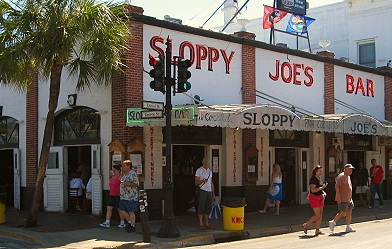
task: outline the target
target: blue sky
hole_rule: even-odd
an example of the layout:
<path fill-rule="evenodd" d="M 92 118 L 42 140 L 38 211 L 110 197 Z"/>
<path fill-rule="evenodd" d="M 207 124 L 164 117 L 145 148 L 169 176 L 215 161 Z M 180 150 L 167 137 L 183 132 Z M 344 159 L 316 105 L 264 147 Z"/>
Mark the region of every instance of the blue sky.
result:
<path fill-rule="evenodd" d="M 164 19 L 164 15 L 170 15 L 170 17 L 177 18 L 185 20 L 190 19 L 199 23 L 202 25 L 225 0 L 130 0 L 131 4 L 137 6 L 144 8 L 144 15 L 155 17 L 158 19 Z M 250 0 L 247 5 L 247 9 L 244 8 L 241 14 L 240 18 L 252 19 L 263 16 L 263 4 L 271 6 L 273 5 L 273 0 Z M 216 14 L 208 21 L 206 25 L 212 27 L 223 25 L 223 12 L 219 9 Z M 344 0 L 307 0 L 311 8 L 338 2 L 342 2 Z M 239 8 L 247 1 L 245 0 L 238 0 Z M 123 2 L 125 0 L 115 0 Z"/>

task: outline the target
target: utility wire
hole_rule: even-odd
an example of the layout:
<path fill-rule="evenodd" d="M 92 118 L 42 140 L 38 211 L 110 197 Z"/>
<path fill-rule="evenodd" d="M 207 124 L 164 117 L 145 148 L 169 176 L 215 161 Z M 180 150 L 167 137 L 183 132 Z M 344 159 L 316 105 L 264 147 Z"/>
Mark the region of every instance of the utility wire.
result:
<path fill-rule="evenodd" d="M 237 11 L 230 20 L 220 32 L 223 32 L 227 27 L 234 19 L 241 11 L 247 4 L 250 0 L 247 0 L 240 9 L 237 10 Z"/>
<path fill-rule="evenodd" d="M 203 28 L 206 23 L 212 18 L 221 7 L 225 4 L 227 0 L 224 0 L 224 1 L 213 13 L 203 24 L 200 28 Z"/>

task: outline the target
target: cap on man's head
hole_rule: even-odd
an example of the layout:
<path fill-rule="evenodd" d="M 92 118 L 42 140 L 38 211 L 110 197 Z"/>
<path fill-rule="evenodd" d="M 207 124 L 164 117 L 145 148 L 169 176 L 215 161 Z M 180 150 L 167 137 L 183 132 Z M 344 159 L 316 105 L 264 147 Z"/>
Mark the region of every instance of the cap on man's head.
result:
<path fill-rule="evenodd" d="M 203 166 L 204 164 L 208 164 L 209 162 L 208 158 L 203 158 L 202 162 Z"/>
<path fill-rule="evenodd" d="M 346 164 L 344 167 L 344 169 L 349 168 L 354 169 L 356 168 L 351 165 L 353 164 Z"/>

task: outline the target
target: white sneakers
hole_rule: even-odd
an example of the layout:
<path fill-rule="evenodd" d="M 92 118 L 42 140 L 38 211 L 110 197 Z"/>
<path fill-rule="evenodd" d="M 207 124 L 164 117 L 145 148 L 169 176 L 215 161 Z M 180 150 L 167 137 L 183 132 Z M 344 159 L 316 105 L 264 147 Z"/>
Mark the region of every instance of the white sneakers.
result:
<path fill-rule="evenodd" d="M 330 222 L 329 220 L 329 227 L 332 232 L 334 231 L 334 226 L 335 228 L 336 224 L 332 219 Z"/>
<path fill-rule="evenodd" d="M 105 228 L 110 228 L 110 223 L 106 221 L 98 225 Z M 122 225 L 121 223 L 116 227 L 121 228 L 125 228 L 126 226 L 127 225 L 123 223 Z"/>
<path fill-rule="evenodd" d="M 106 228 L 110 228 L 110 223 L 109 223 L 105 221 L 106 222 L 104 222 L 100 224 L 98 224 L 102 227 Z"/>
<path fill-rule="evenodd" d="M 355 232 L 357 231 L 350 226 L 346 226 L 346 228 L 345 232 L 347 233 L 351 232 Z"/>
<path fill-rule="evenodd" d="M 332 232 L 334 231 L 334 227 L 336 226 L 336 222 L 333 221 L 335 220 L 331 220 L 330 222 L 329 220 L 329 227 Z M 355 228 L 354 230 L 350 225 L 347 225 L 346 228 L 345 232 L 347 233 L 352 232 L 356 232 Z"/>

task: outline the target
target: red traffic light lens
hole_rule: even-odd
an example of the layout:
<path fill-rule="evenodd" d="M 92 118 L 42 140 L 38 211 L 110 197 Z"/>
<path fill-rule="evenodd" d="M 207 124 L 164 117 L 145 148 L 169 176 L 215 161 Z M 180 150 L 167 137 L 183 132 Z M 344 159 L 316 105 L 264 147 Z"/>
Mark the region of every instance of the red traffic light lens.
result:
<path fill-rule="evenodd" d="M 151 57 L 149 61 L 149 65 L 154 67 L 157 66 L 162 63 L 161 59 L 158 57 Z"/>

